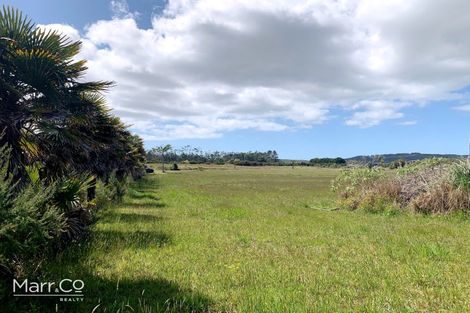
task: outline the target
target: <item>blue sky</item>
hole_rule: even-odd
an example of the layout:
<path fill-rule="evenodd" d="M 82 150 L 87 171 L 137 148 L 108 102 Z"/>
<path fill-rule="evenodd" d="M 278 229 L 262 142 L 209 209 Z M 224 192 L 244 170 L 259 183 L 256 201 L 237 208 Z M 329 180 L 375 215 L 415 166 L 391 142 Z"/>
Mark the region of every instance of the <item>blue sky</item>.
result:
<path fill-rule="evenodd" d="M 111 2 L 107 0 L 46 0 L 42 1 L 20 0 L 5 0 L 1 3 L 20 9 L 36 22 L 34 23 L 43 24 L 57 23 L 64 24 L 70 24 L 78 29 L 82 29 L 86 26 L 98 20 L 102 20 L 111 19 L 114 14 Z M 161 13 L 166 3 L 164 0 L 132 0 L 128 4 L 130 10 L 139 12 L 140 16 L 137 20 L 140 26 L 146 28 L 151 26 L 151 15 Z"/>
<path fill-rule="evenodd" d="M 84 43 L 80 56 L 89 60 L 89 79 L 114 80 L 118 86 L 107 95 L 111 106 L 136 132 L 144 137 L 147 147 L 169 143 L 177 147 L 188 144 L 207 150 L 241 151 L 254 150 L 277 150 L 282 158 L 307 159 L 313 157 L 410 152 L 467 154 L 470 135 L 470 100 L 468 87 L 470 83 L 470 45 L 467 41 L 470 19 L 467 1 L 453 1 L 444 5 L 421 0 L 405 1 L 384 1 L 381 6 L 371 1 L 346 1 L 340 3 L 311 1 L 259 1 L 255 7 L 252 1 L 162 1 L 142 0 L 130 1 L 54 0 L 32 1 L 8 0 L 3 3 L 20 9 L 39 24 L 57 29 Z"/>

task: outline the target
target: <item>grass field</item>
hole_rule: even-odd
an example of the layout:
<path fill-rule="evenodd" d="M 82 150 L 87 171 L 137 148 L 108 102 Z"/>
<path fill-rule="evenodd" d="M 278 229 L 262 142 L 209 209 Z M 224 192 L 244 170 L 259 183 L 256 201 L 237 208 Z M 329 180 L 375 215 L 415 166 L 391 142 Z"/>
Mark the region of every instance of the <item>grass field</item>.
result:
<path fill-rule="evenodd" d="M 455 218 L 400 215 L 392 216 L 342 211 L 327 211 L 334 207 L 334 196 L 329 189 L 330 180 L 338 173 L 333 169 L 278 167 L 254 168 L 213 167 L 201 170 L 187 170 L 150 175 L 133 187 L 123 204 L 105 211 L 94 228 L 94 236 L 84 249 L 68 249 L 47 267 L 44 279 L 71 278 L 85 280 L 85 299 L 83 303 L 59 303 L 59 311 L 98 312 L 364 312 L 470 312 L 470 222 Z"/>

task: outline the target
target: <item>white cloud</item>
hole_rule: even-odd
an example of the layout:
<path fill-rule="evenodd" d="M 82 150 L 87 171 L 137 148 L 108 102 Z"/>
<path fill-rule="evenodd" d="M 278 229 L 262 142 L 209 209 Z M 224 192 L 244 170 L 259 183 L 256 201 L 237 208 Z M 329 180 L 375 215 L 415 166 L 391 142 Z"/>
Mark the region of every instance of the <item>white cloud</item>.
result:
<path fill-rule="evenodd" d="M 146 140 L 157 140 L 186 139 L 216 138 L 221 136 L 223 132 L 240 129 L 254 129 L 262 131 L 280 131 L 287 130 L 287 126 L 281 124 L 260 119 L 260 120 L 253 119 L 249 120 L 205 117 L 196 117 L 198 118 L 183 119 L 179 122 L 171 122 L 159 120 L 142 121 L 142 119 L 124 118 L 126 122 L 131 124 L 133 129 L 139 130 L 139 134 Z"/>
<path fill-rule="evenodd" d="M 406 126 L 410 126 L 418 124 L 417 123 L 417 121 L 415 120 L 404 120 L 406 121 L 402 121 L 397 124 L 399 125 Z"/>
<path fill-rule="evenodd" d="M 80 40 L 81 38 L 79 31 L 72 26 L 67 24 L 49 24 L 47 25 L 39 24 L 36 26 L 47 31 L 51 30 L 52 31 L 57 31 L 57 32 L 67 36 L 72 40 Z"/>
<path fill-rule="evenodd" d="M 148 138 L 204 138 L 220 136 L 225 132 L 240 129 L 279 131 L 327 122 L 339 110 L 350 114 L 345 123 L 352 126 L 371 127 L 388 120 L 404 118 L 403 108 L 434 100 L 456 98 L 455 91 L 470 83 L 470 44 L 467 39 L 470 26 L 470 1 L 418 0 L 402 1 L 344 0 L 338 1 L 264 0 L 256 1 L 246 0 L 228 1 L 212 0 L 170 0 L 163 14 L 155 18 L 150 29 L 139 28 L 125 1 L 112 1 L 115 16 L 112 20 L 98 21 L 82 31 L 81 37 L 85 48 L 80 56 L 89 59 L 89 79 L 106 79 L 115 81 L 118 85 L 108 93 L 109 102 L 119 115 L 133 123 L 136 130 Z M 67 25 L 48 25 L 60 29 L 75 38 L 81 34 Z"/>
<path fill-rule="evenodd" d="M 358 126 L 364 128 L 375 126 L 386 120 L 397 119 L 401 118 L 405 115 L 397 110 L 410 105 L 406 103 L 389 102 L 379 101 L 363 101 L 356 104 L 351 108 L 355 109 L 359 109 L 360 111 L 355 112 L 350 118 L 346 120 L 346 124 L 352 126 Z"/>
<path fill-rule="evenodd" d="M 470 112 L 470 104 L 466 104 L 468 105 L 462 105 L 454 107 L 455 110 Z"/>
<path fill-rule="evenodd" d="M 136 12 L 130 12 L 128 4 L 126 0 L 111 0 L 110 2 L 112 13 L 113 11 L 113 18 L 134 18 L 138 17 L 138 13 Z"/>

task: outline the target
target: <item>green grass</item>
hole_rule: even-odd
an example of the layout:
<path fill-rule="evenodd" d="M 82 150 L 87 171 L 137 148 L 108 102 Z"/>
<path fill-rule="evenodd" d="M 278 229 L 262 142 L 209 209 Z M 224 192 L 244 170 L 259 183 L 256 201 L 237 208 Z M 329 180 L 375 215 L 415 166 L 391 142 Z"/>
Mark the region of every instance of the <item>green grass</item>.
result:
<path fill-rule="evenodd" d="M 334 196 L 329 189 L 330 180 L 339 172 L 333 169 L 277 167 L 249 168 L 223 166 L 151 175 L 133 186 L 123 204 L 103 212 L 99 221 L 94 227 L 94 236 L 86 245 L 69 249 L 48 265 L 43 279 L 78 278 L 85 281 L 85 301 L 81 303 L 59 303 L 59 311 L 91 312 L 98 303 L 103 302 L 94 312 L 363 312 L 467 312 L 470 308 L 470 222 L 454 218 L 401 215 L 391 216 L 354 212 L 325 210 L 334 208 Z"/>

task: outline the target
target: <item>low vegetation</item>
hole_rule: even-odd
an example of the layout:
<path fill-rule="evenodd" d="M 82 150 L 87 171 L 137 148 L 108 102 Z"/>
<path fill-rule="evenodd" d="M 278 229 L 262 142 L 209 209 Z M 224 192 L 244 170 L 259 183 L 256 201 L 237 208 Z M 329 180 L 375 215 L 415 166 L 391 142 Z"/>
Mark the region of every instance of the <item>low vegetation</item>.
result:
<path fill-rule="evenodd" d="M 404 167 L 392 170 L 380 167 L 366 168 L 350 168 L 343 171 L 335 180 L 332 185 L 333 190 L 339 192 L 341 199 L 340 206 L 353 210 L 358 209 L 375 212 L 393 212 L 404 211 L 424 213 L 469 213 L 470 207 L 470 160 L 458 160 L 438 159 L 434 158 L 415 162 Z"/>
<path fill-rule="evenodd" d="M 67 276 L 83 279 L 86 283 L 84 303 L 59 303 L 59 310 L 71 312 L 90 312 L 99 304 L 94 312 L 386 312 L 465 312 L 469 306 L 470 274 L 467 261 L 470 257 L 470 225 L 468 221 L 448 216 L 413 214 L 386 215 L 336 210 L 335 195 L 330 189 L 331 181 L 340 173 L 339 169 L 307 167 L 240 167 L 211 165 L 189 170 L 182 166 L 180 171 L 146 176 L 143 180 L 131 184 L 131 188 L 120 204 L 100 213 L 100 219 L 93 227 L 93 235 L 83 248 L 73 247 L 61 253 L 44 267 L 41 279 L 52 280 Z"/>

